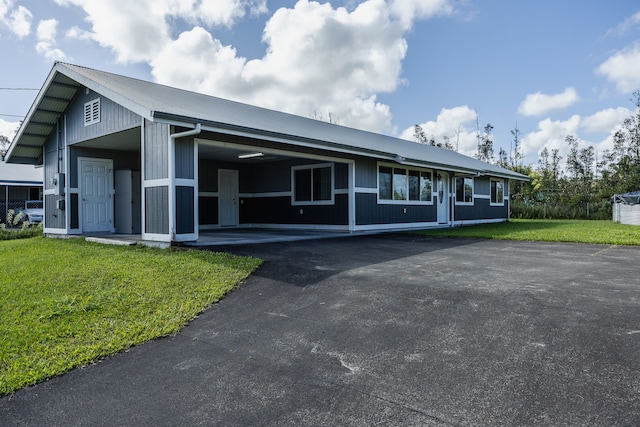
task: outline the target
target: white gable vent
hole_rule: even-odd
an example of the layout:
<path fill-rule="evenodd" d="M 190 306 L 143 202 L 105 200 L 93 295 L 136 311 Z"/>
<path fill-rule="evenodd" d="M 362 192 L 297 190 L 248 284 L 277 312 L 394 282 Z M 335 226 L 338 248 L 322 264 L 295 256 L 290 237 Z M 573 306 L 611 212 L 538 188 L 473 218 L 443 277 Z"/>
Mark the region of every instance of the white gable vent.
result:
<path fill-rule="evenodd" d="M 100 122 L 100 97 L 84 104 L 84 125 L 87 126 Z"/>

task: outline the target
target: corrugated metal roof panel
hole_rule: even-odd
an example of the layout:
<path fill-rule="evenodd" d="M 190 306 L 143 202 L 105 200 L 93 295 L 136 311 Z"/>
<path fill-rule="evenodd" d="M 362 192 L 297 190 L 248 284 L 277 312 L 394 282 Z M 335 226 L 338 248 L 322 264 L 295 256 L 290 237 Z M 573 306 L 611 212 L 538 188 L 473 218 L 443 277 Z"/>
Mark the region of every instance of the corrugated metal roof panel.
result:
<path fill-rule="evenodd" d="M 85 86 L 149 120 L 177 118 L 213 127 L 218 126 L 257 135 L 272 135 L 292 142 L 301 141 L 311 141 L 320 147 L 346 150 L 393 159 L 402 158 L 406 161 L 477 173 L 490 173 L 495 175 L 523 179 L 529 179 L 512 171 L 489 164 L 453 151 L 425 145 L 397 138 L 342 126 L 188 91 L 70 64 L 56 63 L 50 75 L 50 83 L 44 87 L 38 106 L 42 109 L 57 112 L 63 112 L 74 89 L 66 86 Z M 62 83 L 63 87 L 55 87 L 56 82 Z M 38 114 L 37 107 L 32 114 Z M 52 97 L 54 93 L 59 97 Z M 29 126 L 27 121 L 27 134 Z"/>

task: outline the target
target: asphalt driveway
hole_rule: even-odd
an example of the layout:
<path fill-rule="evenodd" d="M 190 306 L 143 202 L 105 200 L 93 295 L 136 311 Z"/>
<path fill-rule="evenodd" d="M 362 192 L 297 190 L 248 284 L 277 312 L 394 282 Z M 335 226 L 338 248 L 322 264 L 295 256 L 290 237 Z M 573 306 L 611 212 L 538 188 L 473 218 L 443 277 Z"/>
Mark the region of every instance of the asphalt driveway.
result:
<path fill-rule="evenodd" d="M 640 426 L 640 248 L 613 246 L 422 238 L 403 235 L 381 235 L 224 248 L 231 252 L 258 256 L 266 262 L 242 287 L 205 312 L 179 334 L 147 344 L 0 399 L 0 425 L 199 425 L 330 426 L 343 425 L 462 426 L 521 425 Z"/>

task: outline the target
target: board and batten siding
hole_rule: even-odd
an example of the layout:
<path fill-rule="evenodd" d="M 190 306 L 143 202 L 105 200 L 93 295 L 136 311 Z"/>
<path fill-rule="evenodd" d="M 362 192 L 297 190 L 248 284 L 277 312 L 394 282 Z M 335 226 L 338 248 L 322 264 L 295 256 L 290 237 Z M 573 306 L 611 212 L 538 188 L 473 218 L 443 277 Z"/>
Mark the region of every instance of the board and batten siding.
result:
<path fill-rule="evenodd" d="M 187 179 L 194 179 L 195 169 L 194 159 L 195 159 L 194 153 L 195 145 L 193 137 L 182 138 L 175 141 L 175 174 L 176 178 Z"/>
<path fill-rule="evenodd" d="M 169 126 L 161 123 L 153 123 L 145 120 L 144 141 L 144 151 L 143 155 L 144 163 L 145 180 L 168 179 L 168 150 Z"/>
<path fill-rule="evenodd" d="M 92 91 L 80 90 L 69 106 L 66 113 L 67 131 L 67 144 L 73 144 L 103 136 L 138 127 L 139 129 L 141 122 L 141 117 L 120 105 L 101 95 Z M 85 103 L 95 100 L 100 98 L 100 121 L 91 125 L 85 126 L 84 119 L 84 109 Z"/>
<path fill-rule="evenodd" d="M 64 129 L 64 121 L 60 120 L 57 128 L 49 137 L 44 145 L 43 189 L 45 193 L 44 198 L 44 220 L 46 228 L 57 229 L 66 229 L 66 217 L 63 211 L 57 209 L 57 201 L 66 197 L 53 194 L 46 194 L 52 192 L 55 188 L 53 181 L 56 173 L 65 171 L 64 156 L 63 154 L 65 149 L 62 137 Z"/>

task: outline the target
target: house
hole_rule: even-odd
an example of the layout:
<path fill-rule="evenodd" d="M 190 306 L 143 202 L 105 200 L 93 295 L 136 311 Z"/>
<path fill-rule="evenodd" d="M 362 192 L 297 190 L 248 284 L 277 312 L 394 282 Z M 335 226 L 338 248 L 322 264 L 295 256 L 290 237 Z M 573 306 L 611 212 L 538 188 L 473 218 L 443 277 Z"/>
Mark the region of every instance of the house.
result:
<path fill-rule="evenodd" d="M 140 234 L 143 241 L 167 243 L 195 241 L 202 230 L 230 227 L 268 227 L 340 230 L 347 232 L 452 226 L 509 220 L 509 180 L 527 180 L 525 176 L 452 151 L 191 92 L 79 66 L 59 62 L 54 65 L 10 147 L 7 157 L 9 162 L 44 165 L 45 233 L 65 235 L 104 233 Z"/>
<path fill-rule="evenodd" d="M 640 190 L 636 191 L 623 194 L 617 194 L 613 196 L 611 200 L 613 207 L 613 222 L 624 224 L 636 225 L 640 225 Z"/>
<path fill-rule="evenodd" d="M 25 201 L 30 200 L 41 200 L 43 191 L 43 172 L 42 168 L 37 168 L 31 165 L 10 164 L 0 160 L 0 224 L 6 224 L 9 210 L 25 209 Z"/>

